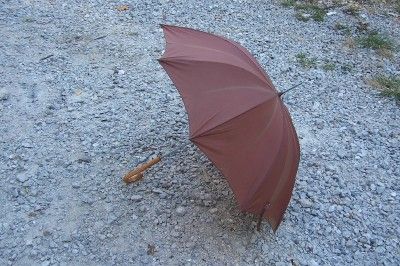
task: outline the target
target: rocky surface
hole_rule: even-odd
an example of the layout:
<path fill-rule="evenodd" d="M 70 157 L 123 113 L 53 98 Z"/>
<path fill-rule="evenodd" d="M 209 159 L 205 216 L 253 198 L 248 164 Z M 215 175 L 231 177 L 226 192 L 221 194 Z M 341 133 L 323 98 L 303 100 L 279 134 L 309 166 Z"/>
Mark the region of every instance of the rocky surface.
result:
<path fill-rule="evenodd" d="M 333 6 L 323 22 L 297 20 L 292 9 L 271 1 L 132 1 L 123 3 L 114 1 L 54 1 L 1 1 L 0 8 L 0 211 L 0 265 L 107 264 L 195 264 L 356 265 L 399 265 L 400 207 L 400 110 L 394 99 L 382 97 L 366 82 L 376 74 L 400 74 L 399 53 L 395 52 L 391 58 L 383 57 L 373 50 L 346 45 L 348 36 L 334 26 L 344 22 L 355 35 L 360 21 L 400 42 L 399 16 L 390 12 L 363 9 L 357 17 Z M 187 139 L 187 117 L 178 93 L 155 59 L 163 53 L 164 41 L 158 23 L 183 25 L 230 37 L 246 46 L 267 70 L 278 89 L 283 90 L 300 82 L 304 84 L 283 97 L 291 112 L 301 142 L 302 156 L 294 193 L 283 222 L 275 236 L 265 223 L 262 233 L 255 230 L 256 217 L 241 213 L 225 180 L 207 159 Z M 149 156 L 172 149 L 180 144 L 187 146 L 146 173 L 142 182 L 127 186 L 120 180 L 124 173 Z M 304 68 L 295 58 L 300 52 L 315 59 L 314 67 Z M 327 70 L 322 67 L 327 61 L 334 65 Z"/>

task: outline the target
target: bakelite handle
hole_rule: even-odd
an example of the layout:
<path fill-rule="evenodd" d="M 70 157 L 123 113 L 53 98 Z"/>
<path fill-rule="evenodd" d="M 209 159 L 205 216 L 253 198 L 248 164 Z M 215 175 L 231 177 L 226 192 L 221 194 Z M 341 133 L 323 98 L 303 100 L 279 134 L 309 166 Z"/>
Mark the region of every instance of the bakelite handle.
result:
<path fill-rule="evenodd" d="M 154 158 L 130 171 L 123 177 L 123 179 L 125 183 L 129 183 L 137 181 L 143 177 L 143 176 L 142 172 L 153 166 L 155 164 L 161 161 L 161 157 L 158 156 Z"/>

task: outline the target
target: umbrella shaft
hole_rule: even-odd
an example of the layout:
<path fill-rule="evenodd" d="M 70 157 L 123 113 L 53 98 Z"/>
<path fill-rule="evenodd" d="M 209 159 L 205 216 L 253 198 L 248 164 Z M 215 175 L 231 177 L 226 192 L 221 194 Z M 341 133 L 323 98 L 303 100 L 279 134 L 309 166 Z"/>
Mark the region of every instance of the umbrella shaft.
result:
<path fill-rule="evenodd" d="M 282 92 L 279 92 L 278 95 L 281 96 L 287 92 L 301 85 L 303 83 L 300 83 Z"/>

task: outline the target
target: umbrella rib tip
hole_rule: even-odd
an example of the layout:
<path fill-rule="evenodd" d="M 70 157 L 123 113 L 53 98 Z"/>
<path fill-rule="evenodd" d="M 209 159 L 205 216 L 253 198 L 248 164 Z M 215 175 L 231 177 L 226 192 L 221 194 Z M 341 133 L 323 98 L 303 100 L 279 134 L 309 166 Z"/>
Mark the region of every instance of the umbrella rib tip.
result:
<path fill-rule="evenodd" d="M 170 26 L 168 25 L 163 23 L 159 23 L 159 26 L 163 29 L 167 28 L 168 27 Z"/>

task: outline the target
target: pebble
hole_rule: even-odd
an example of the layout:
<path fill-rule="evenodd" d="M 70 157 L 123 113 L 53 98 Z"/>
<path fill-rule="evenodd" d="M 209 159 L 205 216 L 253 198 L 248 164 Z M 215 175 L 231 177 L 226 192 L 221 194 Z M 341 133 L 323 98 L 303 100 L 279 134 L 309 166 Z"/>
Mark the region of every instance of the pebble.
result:
<path fill-rule="evenodd" d="M 308 263 L 309 266 L 318 266 L 319 264 L 313 259 L 311 259 Z"/>
<path fill-rule="evenodd" d="M 386 251 L 385 247 L 381 246 L 380 246 L 376 248 L 376 252 L 379 254 L 384 254 Z"/>
<path fill-rule="evenodd" d="M 50 261 L 48 260 L 46 260 L 42 262 L 41 265 L 42 266 L 49 266 L 50 265 Z"/>
<path fill-rule="evenodd" d="M 212 214 L 214 214 L 218 212 L 218 208 L 212 208 L 208 211 Z"/>
<path fill-rule="evenodd" d="M 17 174 L 17 180 L 22 183 L 26 182 L 29 178 L 26 172 L 21 173 Z"/>
<path fill-rule="evenodd" d="M 0 90 L 0 101 L 4 101 L 8 100 L 10 95 L 8 91 L 6 89 L 2 88 Z"/>
<path fill-rule="evenodd" d="M 301 205 L 301 206 L 305 208 L 309 208 L 313 205 L 312 201 L 311 201 L 307 199 L 301 199 L 299 200 Z"/>
<path fill-rule="evenodd" d="M 144 198 L 140 195 L 138 195 L 134 194 L 136 195 L 131 195 L 130 199 L 136 202 L 138 202 L 142 200 Z"/>
<path fill-rule="evenodd" d="M 347 157 L 347 152 L 345 150 L 341 149 L 340 148 L 337 152 L 339 158 L 343 159 Z"/>
<path fill-rule="evenodd" d="M 185 214 L 186 210 L 184 207 L 178 206 L 180 207 L 177 207 L 175 211 L 176 211 L 176 212 L 179 216 L 183 216 Z"/>
<path fill-rule="evenodd" d="M 79 163 L 89 163 L 91 162 L 91 158 L 90 157 L 86 155 L 83 155 L 81 156 L 77 159 L 78 164 Z"/>

